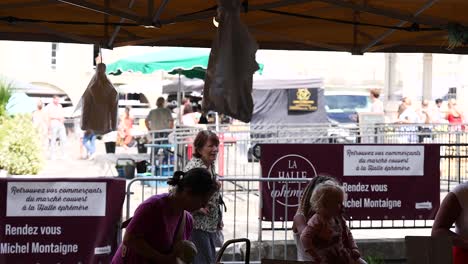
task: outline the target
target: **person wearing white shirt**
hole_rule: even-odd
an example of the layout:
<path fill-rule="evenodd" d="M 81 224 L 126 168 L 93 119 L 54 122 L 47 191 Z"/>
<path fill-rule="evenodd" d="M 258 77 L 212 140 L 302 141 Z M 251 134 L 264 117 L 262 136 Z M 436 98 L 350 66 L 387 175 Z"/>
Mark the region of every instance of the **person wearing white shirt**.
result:
<path fill-rule="evenodd" d="M 448 123 L 447 118 L 446 120 L 447 114 L 442 111 L 442 106 L 443 100 L 439 98 L 435 100 L 436 108 L 435 107 L 433 122 L 436 123 Z"/>
<path fill-rule="evenodd" d="M 49 132 L 51 136 L 50 149 L 51 149 L 50 154 L 52 160 L 55 156 L 56 152 L 57 140 L 59 140 L 60 147 L 62 156 L 66 153 L 64 153 L 64 146 L 66 142 L 66 132 L 64 122 L 64 115 L 62 106 L 59 102 L 59 96 L 53 96 L 53 102 L 48 104 L 46 107 L 46 112 L 48 116 Z"/>
<path fill-rule="evenodd" d="M 398 119 L 398 123 L 409 123 L 413 124 L 421 122 L 419 116 L 412 106 L 412 102 L 410 98 L 406 98 L 404 102 L 405 107 L 401 114 L 399 115 Z"/>
<path fill-rule="evenodd" d="M 370 90 L 371 108 L 371 112 L 374 113 L 384 113 L 384 109 L 383 102 L 379 99 L 380 95 L 380 90 L 378 89 L 372 89 Z"/>
<path fill-rule="evenodd" d="M 403 136 L 400 137 L 401 143 L 414 143 L 418 142 L 418 137 L 416 134 L 418 130 L 418 126 L 414 124 L 420 123 L 420 119 L 418 113 L 413 109 L 411 99 L 406 97 L 403 102 L 399 110 L 401 113 L 398 118 L 397 123 L 402 124 L 411 124 L 413 125 L 408 125 L 402 126 L 398 129 L 402 132 Z"/>
<path fill-rule="evenodd" d="M 419 143 L 422 143 L 429 142 L 433 139 L 431 134 L 432 130 L 432 126 L 431 125 L 434 121 L 435 112 L 430 109 L 428 100 L 424 99 L 421 103 L 421 107 L 419 110 L 419 121 L 424 124 L 419 127 L 419 129 L 421 133 L 419 136 Z"/>

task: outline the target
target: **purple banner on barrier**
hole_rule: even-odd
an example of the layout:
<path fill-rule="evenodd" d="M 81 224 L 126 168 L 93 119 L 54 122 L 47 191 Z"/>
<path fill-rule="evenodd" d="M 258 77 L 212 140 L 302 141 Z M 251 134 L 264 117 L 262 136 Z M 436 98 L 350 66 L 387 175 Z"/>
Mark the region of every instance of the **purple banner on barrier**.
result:
<path fill-rule="evenodd" d="M 117 246 L 117 235 L 125 194 L 125 180 L 110 178 L 81 178 L 77 179 L 63 178 L 58 179 L 14 178 L 2 178 L 0 182 L 0 263 L 33 263 L 37 264 L 54 263 L 109 263 Z"/>
<path fill-rule="evenodd" d="M 350 145 L 328 144 L 263 144 L 261 148 L 261 157 L 262 177 L 269 178 L 312 178 L 319 174 L 328 174 L 336 177 L 342 184 L 347 193 L 347 199 L 345 203 L 347 215 L 354 220 L 363 220 L 374 219 L 378 220 L 429 219 L 434 219 L 440 202 L 440 191 L 439 174 L 440 158 L 439 145 Z M 274 184 L 270 183 L 262 183 L 262 219 L 268 221 L 292 221 L 297 208 L 300 197 L 306 184 L 278 182 Z"/>

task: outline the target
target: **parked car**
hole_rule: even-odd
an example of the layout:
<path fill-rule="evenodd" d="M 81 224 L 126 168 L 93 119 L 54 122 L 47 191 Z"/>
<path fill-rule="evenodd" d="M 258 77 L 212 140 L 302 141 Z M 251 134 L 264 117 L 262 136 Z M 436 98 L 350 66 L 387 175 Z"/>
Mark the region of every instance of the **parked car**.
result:
<path fill-rule="evenodd" d="M 369 92 L 364 91 L 342 90 L 343 91 L 337 90 L 329 91 L 325 90 L 325 98 L 326 108 L 327 114 L 330 119 L 335 121 L 339 123 L 357 123 L 358 119 L 358 112 L 370 112 L 371 104 L 369 96 Z"/>
<path fill-rule="evenodd" d="M 328 133 L 330 138 L 329 142 L 334 143 L 356 143 L 358 138 L 358 114 L 361 112 L 369 112 L 371 108 L 371 104 L 368 91 L 362 90 L 342 89 L 344 90 L 329 90 L 325 89 L 325 94 L 326 112 L 332 126 Z"/>

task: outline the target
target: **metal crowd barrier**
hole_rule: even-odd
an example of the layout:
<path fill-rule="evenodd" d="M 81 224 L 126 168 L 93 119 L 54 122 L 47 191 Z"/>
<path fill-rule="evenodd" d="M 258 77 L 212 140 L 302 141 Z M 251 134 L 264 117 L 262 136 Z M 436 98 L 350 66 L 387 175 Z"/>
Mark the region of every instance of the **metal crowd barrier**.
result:
<path fill-rule="evenodd" d="M 253 154 L 253 145 L 264 143 L 323 143 L 368 144 L 440 144 L 440 176 L 441 192 L 447 192 L 454 188 L 458 183 L 468 180 L 468 134 L 465 130 L 463 125 L 435 124 L 383 124 L 356 127 L 334 126 L 327 124 L 309 125 L 305 124 L 283 125 L 270 124 L 252 126 L 245 125 L 239 126 L 220 126 L 217 132 L 221 141 L 216 168 L 219 175 L 241 181 L 245 178 L 258 180 L 262 172 L 258 160 Z M 198 127 L 196 128 L 182 128 L 171 132 L 169 139 L 170 144 L 152 144 L 148 145 L 152 151 L 153 175 L 170 176 L 173 171 L 183 168 L 193 152 L 192 140 L 201 129 L 210 129 L 210 127 Z M 381 222 L 377 220 L 367 222 L 359 221 L 350 223 L 351 228 L 365 228 L 420 227 L 430 227 L 432 223 L 427 223 L 393 222 L 388 225 L 387 221 Z M 155 138 L 155 142 L 168 141 L 167 138 Z M 161 148 L 165 149 L 166 156 L 162 160 Z M 159 150 L 159 159 L 163 162 L 155 161 Z M 348 129 L 347 135 L 342 132 L 344 128 Z"/>
<path fill-rule="evenodd" d="M 235 177 L 220 177 L 222 184 L 221 193 L 226 204 L 227 211 L 223 213 L 224 228 L 223 230 L 225 241 L 241 237 L 246 238 L 252 241 L 271 241 L 273 247 L 281 244 L 286 253 L 288 242 L 292 239 L 291 232 L 292 222 L 268 222 L 264 221 L 261 215 L 262 201 L 260 189 L 260 183 L 270 182 L 273 186 L 273 192 L 277 182 L 282 182 L 286 184 L 286 190 L 289 183 L 304 183 L 304 187 L 310 179 L 294 179 L 280 178 L 276 179 L 248 178 L 241 176 Z M 162 184 L 169 179 L 166 177 L 142 177 L 132 179 L 127 185 L 126 210 L 124 217 L 125 220 L 132 216 L 137 206 L 151 195 L 163 193 L 168 191 L 168 187 Z M 147 187 L 146 184 L 150 182 L 157 182 L 156 187 Z M 274 209 L 271 217 L 275 218 L 276 209 Z M 276 200 L 273 200 L 272 206 L 275 207 Z M 142 194 L 139 198 L 135 196 L 138 193 Z M 288 215 L 287 209 L 285 210 L 286 218 Z M 288 205 L 288 197 L 285 204 Z"/>
<path fill-rule="evenodd" d="M 253 154 L 252 148 L 257 144 L 266 143 L 366 144 L 440 144 L 440 175 L 441 193 L 449 191 L 459 183 L 468 180 L 468 135 L 463 125 L 435 124 L 381 124 L 369 126 L 351 126 L 323 124 L 314 125 L 306 124 L 282 125 L 271 124 L 251 126 L 247 125 L 238 126 L 226 125 L 217 127 L 216 132 L 220 138 L 219 154 L 216 164 L 223 186 L 221 191 L 228 210 L 223 217 L 225 226 L 224 230 L 225 240 L 244 237 L 254 241 L 272 241 L 273 246 L 281 244 L 286 253 L 288 241 L 292 240 L 291 221 L 263 221 L 261 214 L 262 202 L 260 189 L 261 182 L 270 182 L 274 185 L 279 182 L 307 182 L 309 179 L 269 179 L 261 178 L 261 169 L 257 158 Z M 155 136 L 165 132 L 168 137 L 154 137 L 153 143 L 147 145 L 151 150 L 152 172 L 152 177 L 139 177 L 128 182 L 126 204 L 125 219 L 130 218 L 139 204 L 152 195 L 168 191 L 168 186 L 164 184 L 173 171 L 183 168 L 193 152 L 192 142 L 199 130 L 215 128 L 209 127 L 184 128 L 162 131 L 151 131 Z M 351 229 L 385 229 L 430 228 L 434 222 L 430 220 L 407 219 L 401 220 L 370 219 L 366 220 L 350 220 L 348 224 Z"/>
<path fill-rule="evenodd" d="M 441 179 L 448 183 L 447 190 L 451 189 L 449 184 L 455 177 L 462 179 L 467 177 L 467 168 L 465 156 L 468 152 L 464 144 L 468 144 L 468 131 L 465 131 L 465 125 L 433 124 L 381 124 L 364 126 L 352 125 L 317 124 L 264 124 L 262 125 L 224 125 L 216 127 L 212 126 L 180 128 L 174 130 L 150 131 L 154 135 L 169 135 L 169 137 L 154 137 L 153 143 L 146 145 L 151 151 L 151 163 L 153 167 L 153 175 L 165 175 L 161 168 L 169 168 L 175 171 L 183 169 L 194 151 L 192 145 L 193 140 L 198 132 L 204 129 L 213 129 L 220 138 L 219 155 L 216 163 L 217 171 L 220 175 L 229 177 L 236 175 L 247 176 L 255 178 L 260 176 L 260 167 L 257 159 L 253 154 L 253 147 L 258 144 L 267 143 L 287 143 L 326 144 L 330 143 L 355 144 L 444 144 L 441 148 Z"/>
<path fill-rule="evenodd" d="M 309 179 L 271 178 L 255 178 L 243 175 L 237 175 L 226 177 L 220 177 L 222 184 L 221 192 L 228 211 L 223 214 L 224 227 L 223 231 L 226 240 L 238 238 L 247 238 L 253 241 L 270 241 L 271 247 L 276 249 L 280 246 L 286 255 L 288 244 L 293 239 L 292 234 L 292 221 L 268 221 L 264 220 L 266 216 L 262 214 L 262 196 L 260 185 L 269 182 L 272 186 L 274 192 L 277 183 L 285 183 L 285 191 L 289 190 L 288 184 L 295 183 L 304 183 L 304 188 Z M 127 189 L 125 219 L 131 217 L 139 204 L 152 195 L 168 192 L 169 188 L 164 184 L 169 177 L 164 177 L 152 176 L 154 177 L 136 178 L 128 182 Z M 431 228 L 433 221 L 429 220 L 410 219 L 398 220 L 373 219 L 363 220 L 351 220 L 348 221 L 348 226 L 352 229 L 380 229 Z M 441 176 L 441 187 L 446 185 L 448 189 L 453 187 L 461 181 L 467 180 L 466 174 L 446 182 Z M 454 155 L 441 156 L 441 163 L 443 159 L 462 159 L 466 162 L 467 154 L 463 156 L 452 156 Z M 279 213 L 275 209 L 276 197 L 272 201 L 272 215 L 269 215 L 268 219 L 276 219 L 275 214 Z M 465 152 L 468 148 L 468 143 L 462 146 L 456 145 L 444 145 L 444 147 L 451 148 L 449 147 L 462 148 Z M 289 214 L 288 210 L 284 210 L 285 219 L 287 219 Z M 285 203 L 287 208 L 290 199 L 286 198 Z"/>

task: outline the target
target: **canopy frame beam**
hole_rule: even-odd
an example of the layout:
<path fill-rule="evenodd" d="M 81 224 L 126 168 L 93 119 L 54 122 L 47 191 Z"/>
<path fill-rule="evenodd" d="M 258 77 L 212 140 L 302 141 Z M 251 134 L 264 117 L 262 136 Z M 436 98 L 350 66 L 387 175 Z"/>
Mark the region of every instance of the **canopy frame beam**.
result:
<path fill-rule="evenodd" d="M 136 45 L 141 45 L 149 43 L 154 43 L 159 41 L 172 40 L 184 37 L 200 35 L 205 34 L 212 32 L 212 30 L 205 30 L 203 31 L 197 31 L 163 38 L 143 39 L 135 39 L 121 42 L 115 45 L 117 46 Z M 257 26 L 262 25 L 268 24 L 273 22 L 278 21 L 283 19 L 283 17 L 279 16 L 277 17 L 273 17 L 269 19 L 251 24 L 246 25 L 251 29 Z M 278 5 L 285 4 L 285 2 L 290 3 L 294 2 L 298 4 L 304 2 L 309 2 L 302 0 L 287 0 L 275 2 L 276 5 L 271 8 L 277 7 L 281 7 Z M 317 7 L 311 9 L 305 10 L 308 12 L 315 11 L 317 12 L 326 10 L 335 9 L 338 7 L 330 6 L 322 7 L 317 8 Z M 249 5 L 249 10 L 253 9 Z M 165 0 L 163 1 L 167 2 L 170 0 Z M 211 19 L 210 21 L 207 23 L 211 23 Z"/>
<path fill-rule="evenodd" d="M 213 17 L 217 14 L 217 10 L 208 10 L 210 11 L 200 12 L 195 14 L 189 15 L 180 15 L 170 19 L 160 21 L 162 25 L 180 22 L 186 22 L 194 20 L 204 19 Z M 248 12 L 261 10 L 263 9 L 278 8 L 293 5 L 306 3 L 312 0 L 281 0 L 275 2 L 257 5 L 248 5 Z M 246 12 L 242 7 L 240 12 Z"/>
<path fill-rule="evenodd" d="M 375 37 L 371 35 L 359 29 L 358 28 L 357 33 L 358 35 L 364 38 L 369 41 L 373 40 L 374 38 Z"/>
<path fill-rule="evenodd" d="M 389 29 L 384 33 L 371 41 L 362 49 L 362 53 L 366 52 L 371 48 L 379 43 L 386 38 L 393 34 L 396 30 L 397 29 Z M 439 1 L 440 0 L 429 0 L 411 16 L 416 17 L 418 16 L 435 4 L 435 3 Z M 408 22 L 402 20 L 402 21 L 394 25 L 396 27 L 402 27 Z"/>
<path fill-rule="evenodd" d="M 160 5 L 158 9 L 154 14 L 153 19 L 152 17 L 152 22 L 155 24 L 159 24 L 160 22 L 159 20 L 162 14 L 162 13 L 166 7 L 169 2 L 169 0 L 163 0 L 163 1 Z"/>
<path fill-rule="evenodd" d="M 446 35 L 446 33 L 444 32 L 435 32 L 437 33 L 427 34 L 429 35 L 420 36 L 413 38 L 407 39 L 399 43 L 395 43 L 380 45 L 375 46 L 369 49 L 370 52 L 377 52 L 386 49 L 398 46 L 401 46 L 402 44 L 411 43 L 415 41 L 417 41 L 429 39 L 437 37 L 442 37 Z"/>
<path fill-rule="evenodd" d="M 170 0 L 164 0 L 160 5 L 158 9 L 155 13 L 154 11 L 154 16 L 148 18 L 149 21 L 152 21 L 153 24 L 157 24 L 159 23 L 159 19 L 163 11 L 167 5 L 169 1 Z M 108 48 L 113 48 L 115 40 L 120 30 L 122 30 L 121 26 L 117 26 L 114 31 L 107 44 Z M 148 7 L 149 5 L 148 12 L 148 16 L 150 13 L 153 14 L 153 9 L 154 7 L 150 4 L 154 1 L 152 0 L 148 0 Z M 130 10 L 133 6 L 135 2 L 135 0 L 130 0 L 128 6 Z M 121 17 L 120 22 L 121 23 L 125 22 L 126 18 L 122 18 Z M 131 41 L 135 41 L 137 39 L 134 38 L 133 37 Z"/>
<path fill-rule="evenodd" d="M 351 2 L 347 2 L 342 0 L 315 0 L 318 1 L 345 8 L 348 8 L 353 10 L 382 16 L 400 20 L 414 23 L 426 25 L 442 29 L 447 29 L 448 27 L 447 21 L 444 21 L 439 19 L 424 17 L 415 17 L 412 15 L 405 14 L 399 11 L 394 10 L 390 9 L 385 9 L 374 7 L 369 5 L 355 4 Z"/>
<path fill-rule="evenodd" d="M 152 15 L 154 11 L 154 0 L 147 0 L 147 19 L 148 21 L 152 21 Z"/>
<path fill-rule="evenodd" d="M 135 14 L 129 13 L 128 11 L 124 11 L 116 8 L 106 8 L 100 5 L 88 2 L 84 0 L 56 0 L 54 1 L 60 2 L 81 8 L 87 9 L 96 12 L 106 14 L 112 16 L 123 18 L 133 21 L 138 23 L 147 24 L 147 20 Z"/>
<path fill-rule="evenodd" d="M 121 26 L 117 26 L 114 30 L 112 34 L 107 43 L 107 47 L 110 48 L 112 48 L 115 40 L 118 35 L 120 30 L 121 30 Z M 128 9 L 130 10 L 133 6 L 135 2 L 135 0 L 129 0 Z M 121 17 L 119 23 L 124 23 L 126 19 Z"/>

